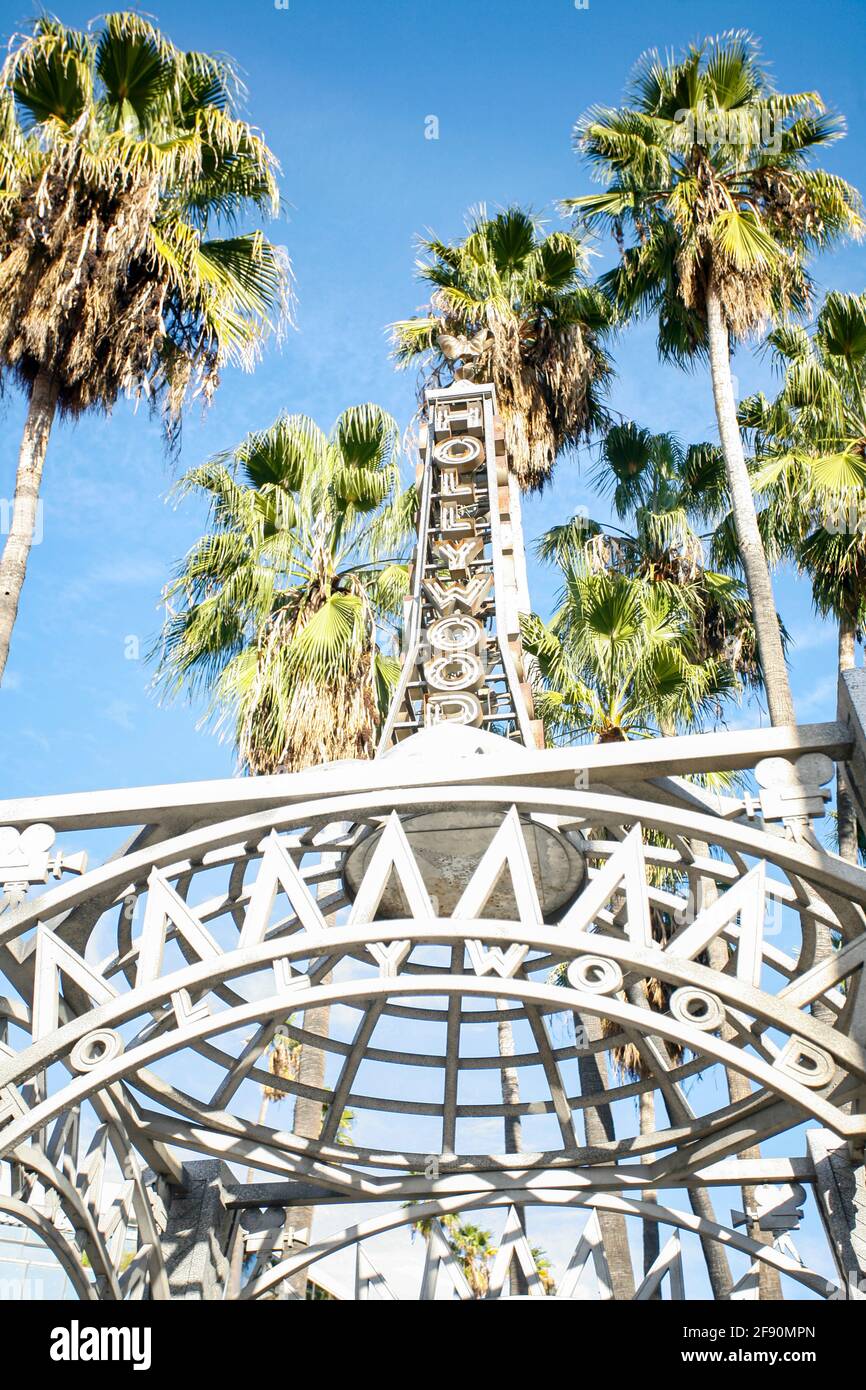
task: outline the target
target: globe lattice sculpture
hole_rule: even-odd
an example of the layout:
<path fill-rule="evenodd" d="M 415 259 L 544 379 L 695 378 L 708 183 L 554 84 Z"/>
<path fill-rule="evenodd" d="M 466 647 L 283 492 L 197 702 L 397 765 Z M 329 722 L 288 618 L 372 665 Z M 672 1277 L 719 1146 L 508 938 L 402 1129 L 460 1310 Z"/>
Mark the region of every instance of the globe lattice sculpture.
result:
<path fill-rule="evenodd" d="M 546 1296 L 522 1217 L 533 1204 L 558 1208 L 574 1252 L 557 1297 L 686 1297 L 682 1237 L 744 1257 L 746 1273 L 717 1294 L 754 1297 L 762 1268 L 782 1276 L 787 1296 L 861 1297 L 866 1264 L 863 1144 L 866 1131 L 866 873 L 822 849 L 814 831 L 836 759 L 855 767 L 860 735 L 854 686 L 851 723 L 545 750 L 530 698 L 516 615 L 526 602 L 518 503 L 510 486 L 492 388 L 463 380 L 430 396 L 419 529 L 401 680 L 375 761 L 335 763 L 294 775 L 45 798 L 0 806 L 0 971 L 0 1216 L 28 1227 L 52 1250 L 81 1298 L 292 1298 L 317 1261 L 348 1245 L 356 1246 L 356 1297 L 389 1295 L 364 1242 L 388 1230 L 423 1221 L 428 1234 L 419 1296 L 474 1296 L 440 1223 L 447 1215 L 502 1207 L 505 1224 L 485 1294 Z M 286 1215 L 322 1203 L 375 1204 L 376 1215 L 317 1242 Z M 807 1202 L 821 1214 L 837 1278 L 802 1264 L 792 1235 Z M 610 1246 L 620 1223 L 665 1230 L 650 1268 L 636 1278 Z M 280 1128 L 277 1110 L 255 1112 L 262 1088 L 323 1107 L 318 1137 Z M 325 1058 L 323 1082 L 268 1067 L 275 1036 Z M 687 777 L 707 771 L 754 772 L 757 794 L 715 794 Z M 743 1211 L 724 1221 L 711 1199 L 744 1188 Z M 356 1143 L 340 1142 L 345 1111 L 358 1117 Z M 325 1006 L 333 1011 L 327 1036 L 308 1023 Z M 623 1072 L 608 1063 L 627 1048 L 633 1065 Z M 646 1194 L 679 1192 L 674 1206 Z M 829 930 L 839 949 L 821 953 Z"/>

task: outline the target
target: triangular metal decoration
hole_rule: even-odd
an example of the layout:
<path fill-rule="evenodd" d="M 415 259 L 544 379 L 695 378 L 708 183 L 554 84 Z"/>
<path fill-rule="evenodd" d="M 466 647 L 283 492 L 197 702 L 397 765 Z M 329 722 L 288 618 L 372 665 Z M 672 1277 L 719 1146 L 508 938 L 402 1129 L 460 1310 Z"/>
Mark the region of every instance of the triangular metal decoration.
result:
<path fill-rule="evenodd" d="M 509 1209 L 501 1240 L 490 1273 L 487 1297 L 492 1299 L 500 1296 L 513 1261 L 516 1259 L 526 1279 L 530 1296 L 543 1297 L 545 1292 L 516 1207 L 512 1205 Z"/>
<path fill-rule="evenodd" d="M 259 944 L 264 938 L 270 920 L 278 890 L 284 892 L 306 934 L 317 941 L 327 930 L 326 922 L 310 889 L 276 832 L 273 829 L 265 841 L 261 863 L 251 894 L 239 940 L 239 948 Z"/>
<path fill-rule="evenodd" d="M 420 920 L 428 920 L 436 915 L 421 873 L 396 812 L 392 812 L 366 868 L 349 917 L 350 925 L 373 922 L 392 874 L 396 876 L 409 910 L 409 915 Z"/>
<path fill-rule="evenodd" d="M 512 806 L 483 855 L 452 914 L 455 919 L 483 917 L 483 910 L 506 868 L 510 873 L 519 919 L 525 926 L 536 927 L 542 922 L 542 912 L 520 820 L 516 807 Z"/>
<path fill-rule="evenodd" d="M 445 1269 L 459 1300 L 471 1300 L 473 1296 L 472 1291 L 446 1238 L 440 1222 L 435 1219 L 431 1224 L 426 1240 L 427 1247 L 419 1297 L 420 1301 L 435 1301 L 440 1271 Z"/>
<path fill-rule="evenodd" d="M 397 1301 L 397 1297 L 388 1284 L 386 1279 L 374 1265 L 360 1244 L 357 1246 L 355 1270 L 355 1301 L 367 1301 L 374 1297 L 393 1301 Z"/>
<path fill-rule="evenodd" d="M 729 1295 L 730 1301 L 758 1301 L 760 1291 L 760 1276 L 759 1263 L 755 1260 L 747 1271 L 733 1287 Z"/>
<path fill-rule="evenodd" d="M 148 898 L 141 936 L 138 942 L 138 962 L 136 976 L 136 988 L 154 982 L 161 974 L 169 921 L 200 960 L 217 958 L 223 954 L 216 941 L 158 869 L 153 869 L 148 880 Z"/>
<path fill-rule="evenodd" d="M 596 873 L 561 921 L 560 928 L 566 931 L 587 931 L 618 890 L 624 888 L 626 901 L 626 934 L 634 945 L 651 948 L 655 944 L 652 935 L 646 879 L 641 827 L 639 823 L 634 825 L 603 868 Z"/>
<path fill-rule="evenodd" d="M 47 927 L 39 926 L 36 935 L 35 984 L 34 992 L 32 1038 L 36 1042 L 58 1028 L 60 1004 L 60 976 L 61 972 L 74 981 L 97 1004 L 105 1004 L 117 997 L 117 991 L 70 946 Z"/>
<path fill-rule="evenodd" d="M 613 1298 L 612 1280 L 597 1211 L 592 1211 L 555 1295 L 559 1299 L 572 1299 L 576 1297 L 580 1280 L 587 1263 L 592 1259 L 600 1300 L 607 1301 Z"/>
<path fill-rule="evenodd" d="M 679 959 L 693 959 L 705 950 L 710 941 L 715 937 L 739 915 L 740 919 L 736 956 L 736 975 L 739 980 L 756 987 L 760 986 L 764 920 L 766 908 L 766 864 L 761 860 L 753 869 L 700 913 L 694 921 L 673 937 L 666 949 L 667 954 Z"/>
<path fill-rule="evenodd" d="M 634 1301 L 649 1301 L 660 1287 L 665 1277 L 669 1277 L 671 1301 L 680 1301 L 685 1299 L 685 1291 L 681 1244 L 679 1232 L 674 1231 L 653 1263 L 634 1295 Z"/>

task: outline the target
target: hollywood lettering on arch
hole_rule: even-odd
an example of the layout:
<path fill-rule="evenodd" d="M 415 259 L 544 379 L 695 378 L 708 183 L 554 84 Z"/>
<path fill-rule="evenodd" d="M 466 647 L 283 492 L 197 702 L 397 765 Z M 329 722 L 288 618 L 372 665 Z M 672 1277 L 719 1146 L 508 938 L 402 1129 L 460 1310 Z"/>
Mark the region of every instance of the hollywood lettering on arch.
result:
<path fill-rule="evenodd" d="M 429 418 L 421 433 L 419 535 L 404 626 L 404 658 L 399 694 L 383 734 L 384 748 L 423 728 L 449 723 L 497 730 L 529 746 L 543 746 L 541 723 L 534 719 L 531 692 L 527 681 L 519 625 L 519 574 L 525 573 L 520 525 L 510 497 L 504 430 L 496 415 L 492 387 L 460 380 L 450 388 L 428 392 Z"/>

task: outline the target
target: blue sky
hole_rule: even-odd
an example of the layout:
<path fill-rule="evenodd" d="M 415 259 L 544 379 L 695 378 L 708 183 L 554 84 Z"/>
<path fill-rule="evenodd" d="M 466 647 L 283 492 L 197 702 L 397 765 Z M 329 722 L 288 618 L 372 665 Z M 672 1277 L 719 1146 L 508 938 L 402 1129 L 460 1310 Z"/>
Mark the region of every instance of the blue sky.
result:
<path fill-rule="evenodd" d="M 292 0 L 280 11 L 268 0 L 195 7 L 153 0 L 150 8 L 177 44 L 230 52 L 242 66 L 249 87 L 248 116 L 263 128 L 282 164 L 286 217 L 272 232 L 292 255 L 298 286 L 298 326 L 281 350 L 271 349 L 254 377 L 230 371 L 206 417 L 194 406 L 185 424 L 181 467 L 190 466 L 287 409 L 308 412 L 326 427 L 347 404 L 375 399 L 407 424 L 413 409 L 414 375 L 393 373 L 383 326 L 418 307 L 424 296 L 413 276 L 413 237 L 427 226 L 446 238 L 459 235 L 467 208 L 520 202 L 546 214 L 556 226 L 555 199 L 589 189 L 588 175 L 570 148 L 572 122 L 588 104 L 617 100 L 632 61 L 649 45 L 676 45 L 727 26 L 748 26 L 761 36 L 778 84 L 789 90 L 816 88 L 847 116 L 851 133 L 828 157 L 832 167 L 863 186 L 866 110 L 861 71 L 866 8 L 852 1 L 727 4 L 594 0 L 582 11 L 569 0 L 473 0 L 471 5 L 444 0 L 432 10 L 419 1 Z M 122 402 L 112 416 L 55 428 L 45 475 L 43 541 L 34 551 L 1 700 L 3 795 L 224 775 L 232 769 L 232 750 L 195 731 L 197 712 L 185 706 L 162 710 L 148 692 L 149 670 L 128 653 L 145 650 L 157 627 L 159 589 L 202 525 L 203 516 L 193 504 L 176 511 L 163 500 L 173 478 L 156 423 Z M 618 375 L 611 402 L 619 411 L 652 427 L 676 430 L 687 441 L 716 437 L 706 375 L 688 375 L 657 362 L 651 325 L 630 329 L 615 347 Z M 831 717 L 834 703 L 833 633 L 813 620 L 806 588 L 781 577 L 779 603 L 794 637 L 793 672 L 801 719 Z M 580 462 L 565 460 L 550 491 L 525 509 L 528 538 L 591 499 Z M 12 389 L 0 405 L 0 496 L 10 495 L 24 407 Z M 862 248 L 847 246 L 815 268 L 822 286 L 863 289 Z M 767 367 L 745 351 L 735 364 L 743 393 L 769 383 Z M 7 37 L 33 12 L 20 0 L 3 0 L 0 28 Z M 540 610 L 552 602 L 551 576 L 533 569 L 533 593 Z M 61 6 L 64 21 L 84 25 L 94 12 L 86 3 Z M 439 140 L 425 139 L 425 119 L 438 116 Z M 753 720 L 752 712 L 732 710 L 731 721 Z"/>
<path fill-rule="evenodd" d="M 388 360 L 385 324 L 418 308 L 424 293 L 413 278 L 414 236 L 429 227 L 445 238 L 459 236 L 468 207 L 527 204 L 559 226 L 556 199 L 590 190 L 589 176 L 571 150 L 570 128 L 586 106 L 617 101 L 632 63 L 647 46 L 674 46 L 727 27 L 748 27 L 759 35 L 781 89 L 816 89 L 848 118 L 850 136 L 827 157 L 829 167 L 866 188 L 866 98 L 862 75 L 866 12 L 861 0 L 710 4 L 681 0 L 591 0 L 587 10 L 569 0 L 440 0 L 435 7 L 417 0 L 291 0 L 284 10 L 265 0 L 195 6 L 150 0 L 149 9 L 178 46 L 227 51 L 239 62 L 249 87 L 248 117 L 263 129 L 282 165 L 286 216 L 270 233 L 290 251 L 298 284 L 298 325 L 281 349 L 271 348 L 253 377 L 229 370 L 207 415 L 193 407 L 184 426 L 181 467 L 189 467 L 287 410 L 310 413 L 326 429 L 340 410 L 359 401 L 377 400 L 407 425 L 414 410 L 414 374 L 395 374 Z M 160 708 L 148 690 L 150 672 L 141 657 L 157 631 L 159 589 L 204 524 L 195 505 L 174 509 L 164 499 L 176 473 L 164 456 L 158 424 L 121 402 L 110 419 L 94 418 L 54 429 L 45 472 L 43 540 L 34 550 L 0 705 L 0 797 L 224 776 L 233 770 L 232 750 L 196 729 L 198 709 Z M 717 438 L 708 381 L 657 362 L 652 326 L 632 328 L 617 342 L 613 407 L 644 425 L 676 431 L 686 442 Z M 780 606 L 793 637 L 792 670 L 800 719 L 832 719 L 835 707 L 834 633 L 813 618 L 807 587 L 784 574 L 776 581 Z M 564 460 L 545 496 L 526 505 L 525 528 L 529 538 L 591 499 L 584 460 Z M 11 387 L 0 406 L 0 497 L 11 495 L 24 404 Z M 814 269 L 821 288 L 864 289 L 863 250 L 849 245 L 822 259 Z M 743 350 L 734 363 L 742 394 L 772 385 L 766 364 Z M 22 0 L 2 0 L 0 28 L 5 40 L 35 12 Z M 553 597 L 550 575 L 530 566 L 535 606 L 546 611 Z M 86 24 L 98 6 L 70 2 L 56 6 L 66 24 Z M 733 709 L 730 723 L 753 723 L 757 712 Z M 424 138 L 429 116 L 438 118 L 439 139 Z M 605 244 L 596 263 L 600 270 L 611 256 Z"/>

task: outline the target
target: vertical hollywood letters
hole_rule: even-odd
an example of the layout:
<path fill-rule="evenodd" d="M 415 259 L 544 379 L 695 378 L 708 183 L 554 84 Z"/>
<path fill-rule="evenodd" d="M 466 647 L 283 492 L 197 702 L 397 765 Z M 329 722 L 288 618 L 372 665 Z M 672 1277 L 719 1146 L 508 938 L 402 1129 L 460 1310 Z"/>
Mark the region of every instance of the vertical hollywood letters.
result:
<path fill-rule="evenodd" d="M 476 471 L 486 462 L 483 443 L 471 434 L 453 434 L 436 442 L 432 451 L 436 508 L 435 529 L 430 538 L 430 552 L 447 572 L 447 578 L 442 577 L 441 568 L 423 582 L 426 597 L 437 616 L 428 630 L 430 655 L 422 667 L 426 686 L 425 722 L 429 725 L 445 722 L 478 725 L 483 722 L 488 640 L 481 617 L 492 591 L 492 574 L 475 571 L 484 554 L 483 517 L 479 515 L 479 500 L 475 480 Z M 457 415 L 449 412 L 442 425 L 458 424 Z"/>

